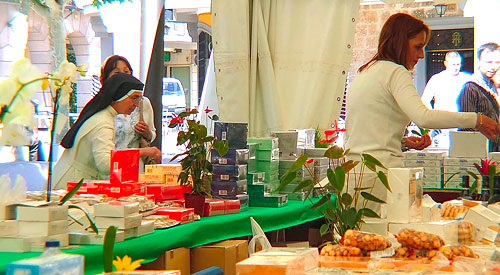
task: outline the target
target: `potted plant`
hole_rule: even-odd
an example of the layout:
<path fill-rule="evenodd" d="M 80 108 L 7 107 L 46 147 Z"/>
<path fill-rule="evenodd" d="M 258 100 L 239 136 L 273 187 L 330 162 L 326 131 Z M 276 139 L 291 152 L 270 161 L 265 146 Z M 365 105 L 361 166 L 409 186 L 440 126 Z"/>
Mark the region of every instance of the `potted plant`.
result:
<path fill-rule="evenodd" d="M 287 172 L 282 177 L 278 190 L 295 181 L 299 183 L 293 192 L 307 191 L 305 197 L 314 202 L 312 209 L 318 209 L 324 216 L 326 223 L 321 226 L 320 231 L 321 235 L 331 234 L 334 243 L 340 243 L 339 236 L 343 236 L 346 230 L 351 229 L 355 229 L 359 230 L 363 221 L 363 217 L 379 217 L 379 215 L 367 206 L 368 201 L 380 204 L 386 203 L 382 199 L 378 198 L 372 194 L 373 187 L 381 183 L 387 190 L 391 191 L 390 187 L 388 183 L 386 173 L 378 169 L 381 168 L 386 169 L 380 161 L 368 154 L 362 154 L 362 161 L 346 160 L 346 156 L 349 151 L 337 146 L 332 146 L 325 152 L 324 156 L 330 159 L 330 162 L 333 166 L 327 170 L 327 179 L 320 184 L 319 179 L 314 176 L 314 168 L 310 165 L 314 160 L 305 155 L 301 155 Z M 301 180 L 297 178 L 297 170 L 302 168 L 303 166 L 313 179 Z M 364 183 L 365 168 L 367 168 L 376 175 L 372 182 Z M 311 195 L 313 191 L 318 193 L 320 198 L 319 201 L 313 201 Z M 353 188 L 354 192 L 348 192 L 348 184 L 354 184 Z M 358 164 L 360 169 L 356 171 Z"/>
<path fill-rule="evenodd" d="M 205 197 L 210 196 L 210 185 L 212 181 L 212 177 L 213 167 L 209 160 L 209 153 L 213 147 L 222 156 L 228 152 L 228 145 L 227 141 L 217 140 L 212 136 L 208 136 L 206 127 L 194 118 L 198 111 L 195 109 L 181 113 L 170 120 L 169 128 L 179 127 L 179 132 L 177 138 L 177 145 L 184 145 L 187 150 L 173 157 L 172 161 L 179 157 L 183 157 L 180 161 L 182 165 L 182 171 L 179 175 L 179 181 L 181 185 L 185 185 L 192 184 L 192 193 L 185 196 L 186 207 L 190 207 L 194 208 L 196 214 L 203 215 L 203 210 Z M 217 115 L 208 116 L 213 122 L 219 119 Z M 208 113 L 212 110 L 208 109 L 204 110 Z"/>

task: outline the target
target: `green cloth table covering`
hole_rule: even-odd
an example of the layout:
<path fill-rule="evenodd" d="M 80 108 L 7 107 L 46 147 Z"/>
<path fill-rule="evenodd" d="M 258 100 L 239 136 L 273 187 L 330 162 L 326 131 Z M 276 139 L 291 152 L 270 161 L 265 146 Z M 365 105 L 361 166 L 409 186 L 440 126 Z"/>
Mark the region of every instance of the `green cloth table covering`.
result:
<path fill-rule="evenodd" d="M 144 259 L 146 263 L 154 260 L 167 250 L 179 247 L 194 247 L 222 240 L 245 236 L 252 235 L 249 217 L 253 217 L 260 225 L 264 231 L 271 231 L 298 225 L 322 217 L 318 210 L 311 210 L 312 203 L 308 201 L 289 201 L 287 206 L 280 208 L 250 207 L 245 211 L 237 214 L 233 214 L 209 217 L 204 217 L 198 221 L 162 230 L 155 230 L 154 233 L 116 243 L 114 248 L 115 256 L 129 255 L 133 260 Z M 73 249 L 66 249 L 62 252 L 80 254 L 85 256 L 85 274 L 95 274 L 103 272 L 102 245 L 82 245 L 82 247 Z M 32 252 L 28 253 L 16 253 L 0 252 L 0 274 L 5 274 L 6 265 L 11 262 L 26 258 L 38 257 L 41 253 Z"/>

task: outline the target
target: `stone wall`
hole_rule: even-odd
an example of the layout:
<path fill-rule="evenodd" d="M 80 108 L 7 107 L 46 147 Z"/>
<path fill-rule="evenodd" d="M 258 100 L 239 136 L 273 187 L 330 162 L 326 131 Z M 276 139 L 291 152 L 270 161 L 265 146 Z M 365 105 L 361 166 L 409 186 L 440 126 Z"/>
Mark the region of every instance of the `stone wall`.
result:
<path fill-rule="evenodd" d="M 378 39 L 381 28 L 390 15 L 400 12 L 404 12 L 423 20 L 439 17 L 435 10 L 432 2 L 419 2 L 421 3 L 403 4 L 388 4 L 360 5 L 358 20 L 356 25 L 355 40 L 353 55 L 349 72 L 348 83 L 355 76 L 359 67 L 370 60 L 376 52 L 378 44 Z M 463 16 L 463 10 L 460 9 L 457 4 L 448 4 L 445 15 L 446 17 L 453 16 Z"/>

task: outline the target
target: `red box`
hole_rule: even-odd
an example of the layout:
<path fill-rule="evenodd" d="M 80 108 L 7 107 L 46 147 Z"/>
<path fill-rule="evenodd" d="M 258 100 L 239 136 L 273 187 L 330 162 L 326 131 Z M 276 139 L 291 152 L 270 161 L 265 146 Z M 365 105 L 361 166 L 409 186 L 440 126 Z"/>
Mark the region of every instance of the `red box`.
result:
<path fill-rule="evenodd" d="M 212 216 L 221 215 L 225 214 L 225 206 L 224 201 L 220 200 L 215 200 L 205 199 L 204 210 L 204 216 Z"/>
<path fill-rule="evenodd" d="M 122 183 L 130 181 L 131 182 L 137 182 L 139 177 L 139 158 L 140 156 L 139 149 L 124 149 L 120 150 L 111 150 L 110 169 L 110 183 Z"/>
<path fill-rule="evenodd" d="M 100 188 L 98 184 L 94 182 L 88 183 L 89 182 L 84 182 L 80 188 L 76 193 L 77 194 L 100 194 Z M 67 190 L 68 192 L 74 188 L 78 183 L 79 182 L 68 182 L 67 185 Z"/>
<path fill-rule="evenodd" d="M 238 199 L 231 200 L 231 199 L 229 200 L 223 200 L 223 201 L 225 205 L 225 213 L 223 214 L 228 214 L 239 213 L 240 211 L 240 200 Z"/>
<path fill-rule="evenodd" d="M 152 196 L 155 202 L 160 202 L 164 201 L 167 196 L 166 193 L 167 190 L 165 185 L 163 184 L 147 184 L 146 187 L 146 194 Z"/>
<path fill-rule="evenodd" d="M 157 210 L 156 215 L 164 215 L 171 219 L 179 221 L 182 224 L 194 221 L 194 209 L 192 208 L 178 208 L 164 207 Z"/>
<path fill-rule="evenodd" d="M 124 183 L 118 184 L 108 183 L 104 184 L 102 183 L 100 184 L 101 190 L 101 194 L 104 194 L 111 197 L 117 198 L 134 195 L 134 194 L 143 195 L 145 194 L 145 183 Z"/>

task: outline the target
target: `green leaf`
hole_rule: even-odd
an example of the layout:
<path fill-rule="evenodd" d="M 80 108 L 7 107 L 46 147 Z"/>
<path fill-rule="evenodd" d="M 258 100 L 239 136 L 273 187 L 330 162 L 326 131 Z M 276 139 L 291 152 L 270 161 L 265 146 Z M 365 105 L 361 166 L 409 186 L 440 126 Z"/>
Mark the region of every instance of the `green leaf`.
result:
<path fill-rule="evenodd" d="M 219 120 L 219 116 L 217 115 L 213 115 L 211 119 L 214 121 L 218 121 Z"/>
<path fill-rule="evenodd" d="M 179 131 L 177 138 L 177 145 L 181 145 L 185 143 L 185 142 L 189 140 L 189 136 L 183 131 Z"/>
<path fill-rule="evenodd" d="M 197 134 L 200 139 L 205 138 L 207 135 L 207 129 L 204 125 L 198 124 L 198 125 L 195 129 L 195 130 Z"/>
<path fill-rule="evenodd" d="M 349 228 L 353 228 L 357 223 L 360 219 L 361 215 L 355 208 L 350 208 L 343 211 L 340 213 L 342 218 L 344 222 Z"/>
<path fill-rule="evenodd" d="M 335 190 L 340 193 L 342 191 L 338 188 L 340 188 L 336 181 L 335 173 L 334 172 L 331 168 L 328 168 L 327 171 L 327 177 L 330 183 Z"/>
<path fill-rule="evenodd" d="M 112 262 L 114 257 L 114 246 L 116 239 L 117 227 L 113 226 L 111 226 L 107 228 L 104 238 L 103 247 L 103 256 L 104 272 L 109 273 L 107 272 L 112 272 L 113 266 Z"/>
<path fill-rule="evenodd" d="M 321 224 L 320 231 L 320 235 L 323 236 L 329 233 L 330 229 L 328 224 L 323 224 L 322 226 Z"/>
<path fill-rule="evenodd" d="M 83 184 L 84 179 L 82 178 L 77 184 L 73 189 L 66 193 L 66 195 L 60 200 L 59 205 L 63 205 L 65 203 L 69 200 L 76 194 Z"/>
<path fill-rule="evenodd" d="M 308 158 L 308 155 L 304 154 L 297 159 L 289 170 L 295 171 L 302 167 L 306 162 Z"/>
<path fill-rule="evenodd" d="M 340 191 L 338 192 L 341 193 L 342 193 L 345 183 L 345 173 L 344 169 L 340 166 L 339 166 L 335 168 L 335 175 L 336 181 Z"/>
<path fill-rule="evenodd" d="M 332 160 L 337 159 L 343 158 L 345 156 L 343 148 L 340 147 L 336 145 L 332 147 L 331 147 L 325 152 L 324 156 Z"/>
<path fill-rule="evenodd" d="M 292 182 L 292 181 L 296 179 L 296 171 L 287 171 L 282 177 L 280 180 L 280 184 L 276 190 L 276 191 L 280 191 L 281 190 L 286 186 Z"/>
<path fill-rule="evenodd" d="M 71 215 L 69 214 L 68 213 L 68 217 L 72 219 L 73 221 L 77 223 L 81 226 L 84 226 L 84 224 Z"/>
<path fill-rule="evenodd" d="M 302 190 L 303 189 L 309 186 L 314 187 L 315 182 L 311 179 L 307 179 L 299 183 L 297 187 L 293 190 L 293 193 L 295 193 Z"/>
<path fill-rule="evenodd" d="M 306 194 L 305 199 L 309 198 L 309 197 L 314 189 L 314 187 L 315 186 L 311 185 L 308 190 Z"/>
<path fill-rule="evenodd" d="M 350 160 L 348 161 L 347 161 L 341 164 L 341 166 L 344 170 L 346 174 L 359 164 L 359 161 L 356 161 Z"/>
<path fill-rule="evenodd" d="M 377 159 L 371 155 L 369 154 L 362 154 L 363 163 L 368 166 L 369 163 L 385 169 L 387 170 L 387 168 Z"/>
<path fill-rule="evenodd" d="M 419 132 L 415 130 L 412 130 L 411 133 L 416 135 L 420 137 L 423 135 Z"/>
<path fill-rule="evenodd" d="M 430 130 L 426 128 L 418 127 L 420 132 L 422 136 L 427 134 L 431 131 Z"/>
<path fill-rule="evenodd" d="M 370 187 L 355 187 L 354 190 L 357 191 L 361 191 L 371 189 Z"/>
<path fill-rule="evenodd" d="M 329 207 L 325 209 L 325 218 L 330 221 L 332 222 L 336 222 L 337 220 L 335 213 L 334 213 L 332 208 Z"/>
<path fill-rule="evenodd" d="M 365 192 L 361 192 L 360 194 L 366 199 L 370 201 L 372 201 L 378 203 L 385 204 L 386 202 L 369 193 Z"/>
<path fill-rule="evenodd" d="M 90 216 L 85 210 L 85 209 L 78 205 L 72 204 L 67 206 L 70 210 L 71 208 L 75 209 L 78 209 L 82 211 L 85 215 L 87 219 L 89 222 L 91 228 L 98 236 L 98 229 L 96 225 Z"/>
<path fill-rule="evenodd" d="M 180 123 L 176 122 L 171 123 L 173 122 L 169 123 L 168 127 L 170 128 L 174 128 L 178 126 L 178 124 Z"/>
<path fill-rule="evenodd" d="M 453 174 L 445 180 L 444 185 L 443 183 L 443 188 L 445 188 L 450 180 L 453 179 L 456 175 L 461 173 L 461 171 L 460 171 L 458 172 L 457 172 Z"/>
<path fill-rule="evenodd" d="M 342 201 L 345 206 L 349 206 L 351 204 L 352 200 L 352 196 L 348 193 L 343 193 L 341 197 Z"/>
<path fill-rule="evenodd" d="M 225 155 L 228 151 L 228 141 L 219 140 L 215 140 L 213 145 L 214 147 L 221 157 Z"/>
<path fill-rule="evenodd" d="M 362 211 L 362 215 L 368 217 L 376 218 L 380 218 L 380 216 L 372 210 L 368 208 L 363 208 L 359 210 Z"/>
<path fill-rule="evenodd" d="M 377 174 L 377 176 L 382 183 L 386 188 L 388 191 L 392 192 L 392 191 L 388 182 L 388 181 L 387 177 L 385 173 L 381 171 L 378 171 Z"/>
<path fill-rule="evenodd" d="M 313 210 L 316 209 L 320 207 L 324 204 L 330 200 L 331 196 L 330 194 L 327 194 L 324 196 L 310 208 Z"/>
<path fill-rule="evenodd" d="M 466 171 L 466 173 L 473 177 L 475 180 L 479 179 L 479 177 L 474 173 L 470 171 Z"/>

